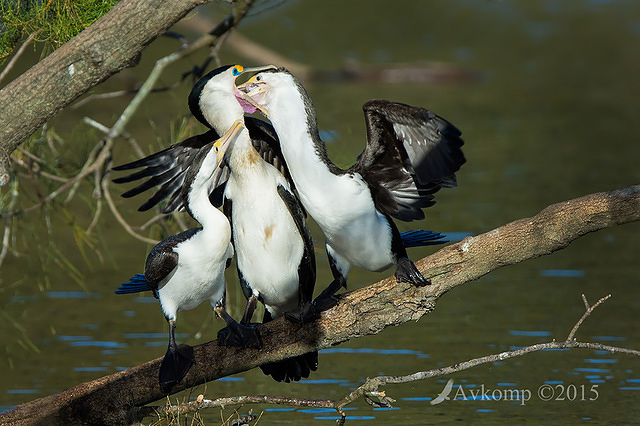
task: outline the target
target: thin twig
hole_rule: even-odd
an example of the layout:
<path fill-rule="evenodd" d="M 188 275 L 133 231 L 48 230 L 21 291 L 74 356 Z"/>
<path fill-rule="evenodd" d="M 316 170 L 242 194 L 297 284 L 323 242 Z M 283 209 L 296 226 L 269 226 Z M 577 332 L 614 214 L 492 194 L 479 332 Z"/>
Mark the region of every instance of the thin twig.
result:
<path fill-rule="evenodd" d="M 2 242 L 2 248 L 0 251 L 0 268 L 9 250 L 10 246 L 10 242 L 12 227 L 12 218 L 8 216 L 5 220 L 4 232 Z M 7 208 L 8 211 L 12 211 L 15 206 L 18 195 L 17 187 L 18 183 L 14 182 L 11 189 L 11 200 L 8 205 Z"/>
<path fill-rule="evenodd" d="M 18 211 L 5 213 L 0 214 L 0 217 L 11 217 L 20 214 L 28 213 L 36 210 L 54 199 L 59 195 L 76 184 L 90 174 L 94 172 L 97 168 L 101 166 L 111 153 L 112 143 L 109 139 L 107 139 L 100 152 L 93 163 L 85 168 L 72 178 L 70 179 L 48 195 L 40 200 L 38 203 L 29 207 Z"/>
<path fill-rule="evenodd" d="M 63 183 L 68 182 L 69 178 L 58 176 L 41 170 L 37 173 L 41 176 L 47 178 L 51 180 Z M 22 160 L 12 156 L 11 161 L 20 166 L 26 169 L 31 169 L 30 165 L 26 163 Z"/>
<path fill-rule="evenodd" d="M 100 140 L 92 149 L 89 153 L 85 162 L 80 171 L 81 172 L 91 166 L 94 166 L 92 172 L 95 172 L 101 166 L 98 164 L 96 164 L 97 160 L 97 155 L 102 152 L 105 148 L 105 140 Z M 65 204 L 66 203 L 70 202 L 75 196 L 78 190 L 82 180 L 77 180 L 73 185 L 69 192 L 68 196 L 65 200 Z M 112 144 L 110 142 L 107 155 L 104 156 L 105 159 L 111 156 L 111 148 Z"/>
<path fill-rule="evenodd" d="M 134 237 L 139 240 L 154 245 L 158 243 L 158 241 L 153 239 L 148 238 L 136 233 L 121 215 L 118 210 L 114 203 L 109 190 L 109 179 L 102 179 L 102 186 L 104 197 L 111 211 L 116 219 L 127 232 Z"/>
<path fill-rule="evenodd" d="M 574 339 L 575 334 L 580 326 L 583 322 L 594 310 L 596 308 L 605 301 L 611 297 L 611 293 L 605 296 L 598 300 L 594 305 L 590 306 L 584 294 L 582 294 L 582 298 L 586 308 L 586 311 L 574 326 L 566 339 L 566 342 L 569 342 Z"/>
<path fill-rule="evenodd" d="M 143 231 L 145 230 L 152 225 L 157 222 L 166 219 L 169 215 L 161 213 L 153 217 L 143 224 L 138 226 L 132 226 L 132 229 L 136 231 Z"/>
<path fill-rule="evenodd" d="M 111 92 L 102 93 L 89 95 L 71 106 L 71 109 L 77 109 L 83 106 L 87 103 L 94 100 L 108 99 L 118 97 L 135 93 L 135 90 L 126 89 L 128 90 L 122 90 Z"/>
<path fill-rule="evenodd" d="M 17 52 L 16 52 L 2 72 L 0 74 L 0 83 L 13 67 L 26 48 L 42 30 L 38 30 L 30 35 L 29 36 L 20 47 Z"/>
<path fill-rule="evenodd" d="M 87 235 L 90 235 L 97 224 L 101 215 L 102 209 L 102 199 L 103 197 L 101 189 L 101 183 L 103 179 L 107 179 L 108 172 L 104 175 L 97 170 L 96 169 L 94 180 L 95 187 L 94 190 L 94 197 L 93 197 L 96 201 L 96 210 L 92 221 L 89 225 L 85 231 Z M 107 165 L 106 170 L 110 169 L 109 165 Z"/>

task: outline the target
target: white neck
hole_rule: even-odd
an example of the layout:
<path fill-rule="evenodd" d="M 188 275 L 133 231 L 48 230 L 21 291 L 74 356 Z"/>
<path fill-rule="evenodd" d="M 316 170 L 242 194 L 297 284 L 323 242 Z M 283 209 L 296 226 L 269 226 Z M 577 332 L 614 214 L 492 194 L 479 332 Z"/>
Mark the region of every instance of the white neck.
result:
<path fill-rule="evenodd" d="M 326 163 L 328 158 L 322 158 L 311 132 L 317 133 L 317 128 L 311 130 L 308 126 L 305 104 L 302 95 L 291 85 L 285 89 L 282 94 L 271 101 L 269 108 L 269 117 L 279 137 L 283 155 L 301 198 L 306 208 L 313 210 L 314 200 L 320 204 L 326 196 L 331 197 L 331 188 L 336 180 L 337 176 L 331 172 Z"/>
<path fill-rule="evenodd" d="M 233 94 L 222 91 L 216 91 L 201 98 L 201 110 L 205 118 L 221 137 L 225 132 L 231 128 L 235 121 L 244 116 L 244 112 Z"/>
<path fill-rule="evenodd" d="M 218 231 L 220 227 L 228 227 L 228 221 L 226 217 L 220 210 L 213 206 L 209 200 L 209 195 L 213 188 L 211 188 L 211 177 L 213 167 L 217 167 L 216 154 L 215 149 L 211 149 L 203 161 L 199 171 L 192 181 L 188 195 L 188 201 L 189 209 L 194 218 L 201 224 L 205 231 L 211 228 Z"/>

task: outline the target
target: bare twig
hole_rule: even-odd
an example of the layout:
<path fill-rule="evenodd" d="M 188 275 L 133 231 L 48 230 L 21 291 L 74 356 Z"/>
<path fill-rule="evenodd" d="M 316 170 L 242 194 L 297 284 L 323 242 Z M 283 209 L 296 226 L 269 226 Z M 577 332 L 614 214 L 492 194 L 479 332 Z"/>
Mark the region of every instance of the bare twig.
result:
<path fill-rule="evenodd" d="M 94 100 L 109 99 L 113 98 L 127 95 L 135 93 L 135 90 L 119 90 L 119 91 L 91 94 L 82 99 L 71 106 L 71 109 L 77 109 Z"/>
<path fill-rule="evenodd" d="M 54 199 L 62 193 L 71 188 L 77 183 L 93 172 L 101 166 L 111 154 L 112 143 L 113 142 L 107 139 L 101 148 L 100 152 L 93 163 L 87 165 L 76 175 L 72 178 L 69 179 L 55 190 L 45 197 L 41 198 L 39 202 L 31 206 L 24 209 L 12 212 L 2 213 L 0 217 L 11 217 L 20 214 L 28 213 L 36 210 Z"/>
<path fill-rule="evenodd" d="M 39 170 L 38 173 L 41 176 L 49 179 L 55 181 L 63 183 L 68 181 L 68 178 L 63 177 L 51 174 L 45 171 Z M 20 159 L 13 155 L 11 161 L 16 164 L 25 169 L 29 170 L 33 167 L 26 163 Z"/>
<path fill-rule="evenodd" d="M 566 342 L 569 342 L 574 339 L 575 334 L 580 326 L 583 322 L 598 306 L 611 297 L 611 293 L 605 296 L 600 299 L 592 306 L 590 306 L 584 294 L 581 295 L 586 308 L 586 310 L 584 314 L 574 326 L 566 339 Z"/>
<path fill-rule="evenodd" d="M 12 218 L 8 216 L 5 220 L 4 232 L 2 242 L 2 248 L 0 251 L 0 268 L 8 252 L 10 247 L 10 243 L 12 227 Z M 11 199 L 8 204 L 7 209 L 9 212 L 13 210 L 15 206 L 18 195 L 17 182 L 14 182 L 11 189 Z"/>
<path fill-rule="evenodd" d="M 138 226 L 132 226 L 132 229 L 137 231 L 141 231 L 145 230 L 156 222 L 161 221 L 167 218 L 169 216 L 166 214 L 162 214 L 162 213 L 153 217 L 143 224 Z"/>
<path fill-rule="evenodd" d="M 146 243 L 155 244 L 159 241 L 145 237 L 135 232 L 131 227 L 121 215 L 118 210 L 114 203 L 110 193 L 109 187 L 109 183 L 108 179 L 102 179 L 102 186 L 104 197 L 111 211 L 116 219 L 126 231 L 135 238 Z"/>
<path fill-rule="evenodd" d="M 35 38 L 39 33 L 40 35 L 41 30 L 37 30 L 37 31 L 29 35 L 27 39 L 23 43 L 13 56 L 6 66 L 0 74 L 0 83 L 2 81 L 13 67 L 26 48 Z"/>

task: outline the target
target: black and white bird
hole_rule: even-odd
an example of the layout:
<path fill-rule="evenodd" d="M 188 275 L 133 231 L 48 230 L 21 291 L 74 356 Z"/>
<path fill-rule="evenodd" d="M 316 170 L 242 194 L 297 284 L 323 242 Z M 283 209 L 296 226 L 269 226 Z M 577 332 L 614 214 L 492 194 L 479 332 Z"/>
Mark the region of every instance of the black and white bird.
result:
<path fill-rule="evenodd" d="M 218 189 L 212 191 L 211 200 L 215 205 L 223 200 L 223 211 L 230 221 L 240 283 L 248 305 L 241 323 L 248 327 L 258 301 L 265 305 L 264 323 L 285 314 L 299 318 L 312 299 L 316 273 L 313 243 L 306 224 L 305 213 L 296 195 L 273 128 L 263 121 L 247 117 L 243 128 L 228 151 L 225 160 L 225 167 L 216 183 Z M 242 66 L 227 66 L 212 71 L 197 82 L 189 97 L 189 106 L 192 113 L 199 121 L 212 130 L 198 137 L 189 139 L 164 151 L 133 163 L 137 167 L 148 167 L 128 177 L 122 178 L 117 182 L 131 181 L 150 176 L 149 180 L 123 195 L 132 196 L 160 184 L 160 188 L 143 207 L 148 209 L 164 198 L 170 198 L 165 213 L 184 206 L 174 193 L 177 182 L 185 180 L 184 173 L 190 160 L 207 140 L 228 130 L 233 123 L 244 115 L 243 105 L 249 107 L 235 85 L 235 78 L 243 72 Z M 299 380 L 317 369 L 318 357 L 316 351 L 280 362 L 262 366 L 263 371 L 279 381 Z M 219 342 L 236 346 L 236 337 L 232 329 L 226 328 L 219 333 Z"/>
<path fill-rule="evenodd" d="M 167 392 L 185 376 L 193 362 L 193 349 L 187 345 L 175 345 L 175 330 L 178 311 L 193 309 L 207 299 L 215 311 L 232 328 L 240 326 L 224 311 L 225 289 L 224 271 L 230 264 L 234 251 L 231 241 L 231 230 L 229 222 L 225 215 L 211 204 L 208 198 L 221 170 L 220 165 L 228 148 L 238 136 L 243 126 L 239 120 L 220 140 L 207 144 L 200 150 L 186 176 L 185 183 L 179 192 L 179 196 L 191 215 L 201 226 L 167 238 L 156 245 L 147 256 L 144 274 L 137 274 L 117 289 L 115 294 L 124 294 L 151 291 L 160 302 L 163 313 L 169 324 L 169 346 L 160 368 L 159 380 L 162 391 Z"/>
<path fill-rule="evenodd" d="M 460 131 L 449 122 L 426 109 L 384 100 L 371 100 L 363 105 L 367 129 L 367 144 L 356 163 L 344 171 L 329 160 L 325 145 L 319 135 L 317 119 L 311 100 L 303 86 L 284 68 L 261 71 L 238 88 L 248 95 L 247 100 L 268 117 L 277 132 L 282 151 L 303 206 L 324 232 L 326 245 L 334 280 L 318 299 L 330 298 L 345 284 L 352 264 L 370 271 L 382 271 L 396 264 L 396 280 L 421 285 L 429 284 L 407 255 L 406 246 L 440 243 L 441 235 L 427 231 L 401 235 L 392 218 L 407 221 L 425 218 L 423 208 L 434 205 L 434 193 L 444 187 L 455 187 L 457 183 L 455 173 L 465 161 L 461 148 L 463 144 Z"/>

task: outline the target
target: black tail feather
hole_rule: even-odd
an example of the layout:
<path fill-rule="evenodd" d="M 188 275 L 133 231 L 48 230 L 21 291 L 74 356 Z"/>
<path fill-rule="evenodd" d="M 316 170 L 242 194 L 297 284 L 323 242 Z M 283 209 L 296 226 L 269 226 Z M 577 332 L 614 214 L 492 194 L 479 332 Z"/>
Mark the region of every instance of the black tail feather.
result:
<path fill-rule="evenodd" d="M 446 235 L 436 232 L 421 230 L 412 230 L 405 232 L 401 232 L 400 235 L 403 244 L 405 248 L 417 247 L 421 246 L 443 244 L 449 242 L 445 239 Z"/>
<path fill-rule="evenodd" d="M 149 283 L 147 282 L 144 274 L 136 274 L 131 278 L 129 282 L 123 283 L 116 291 L 115 289 L 115 294 L 127 294 L 148 291 L 153 290 L 149 287 Z"/>

